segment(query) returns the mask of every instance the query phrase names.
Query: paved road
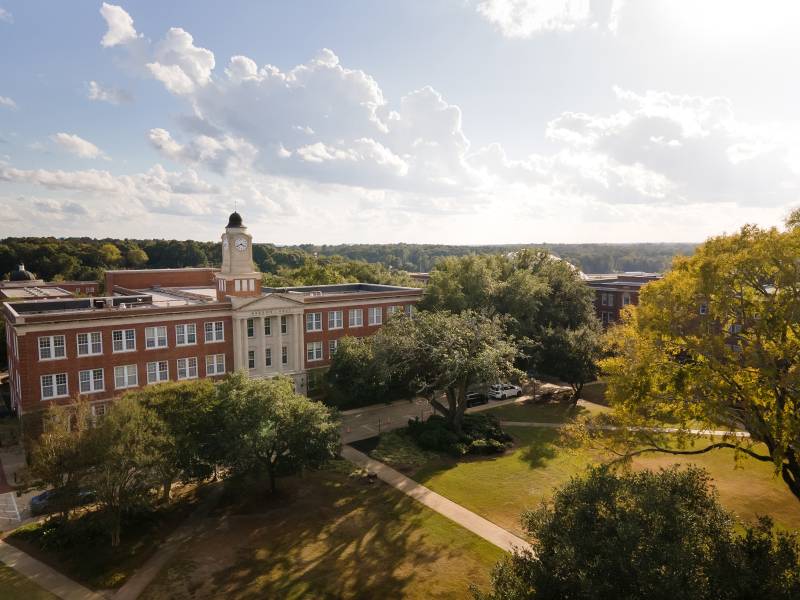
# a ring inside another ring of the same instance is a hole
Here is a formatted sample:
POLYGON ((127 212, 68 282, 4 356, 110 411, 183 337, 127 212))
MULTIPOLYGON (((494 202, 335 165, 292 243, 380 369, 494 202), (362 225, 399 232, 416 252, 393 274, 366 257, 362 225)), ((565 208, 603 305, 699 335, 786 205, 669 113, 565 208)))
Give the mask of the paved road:
POLYGON ((387 465, 371 458, 350 446, 344 446, 341 453, 343 458, 376 474, 378 478, 407 495, 493 544, 506 551, 529 549, 531 544, 515 535, 405 476, 387 465))

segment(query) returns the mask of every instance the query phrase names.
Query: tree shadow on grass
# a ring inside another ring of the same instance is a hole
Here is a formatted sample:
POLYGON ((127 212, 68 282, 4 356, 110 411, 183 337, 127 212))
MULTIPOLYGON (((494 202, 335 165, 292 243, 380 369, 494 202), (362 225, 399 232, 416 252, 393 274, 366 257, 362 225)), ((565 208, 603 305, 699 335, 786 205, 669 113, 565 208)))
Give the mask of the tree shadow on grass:
POLYGON ((561 434, 557 430, 541 428, 532 428, 524 433, 524 440, 519 442, 522 449, 519 454, 520 458, 532 468, 541 468, 545 466, 547 462, 555 458, 558 454, 561 447, 559 443, 562 438, 561 434))
MULTIPOLYGON (((194 540, 189 553, 199 552, 209 558, 217 547, 228 544, 225 552, 220 552, 219 562, 196 561, 208 565, 213 563, 213 570, 205 574, 194 573, 193 578, 203 577, 200 586, 181 581, 178 586, 181 591, 170 588, 168 597, 180 597, 191 590, 191 597, 266 598, 402 598, 407 588, 419 571, 444 558, 457 559, 456 550, 426 542, 421 507, 412 500, 380 484, 368 484, 352 480, 338 473, 325 472, 285 482, 282 505, 270 502, 263 513, 228 514, 223 517, 226 525, 194 540)), ((178 582, 179 563, 173 563, 166 578, 173 584, 178 582)))

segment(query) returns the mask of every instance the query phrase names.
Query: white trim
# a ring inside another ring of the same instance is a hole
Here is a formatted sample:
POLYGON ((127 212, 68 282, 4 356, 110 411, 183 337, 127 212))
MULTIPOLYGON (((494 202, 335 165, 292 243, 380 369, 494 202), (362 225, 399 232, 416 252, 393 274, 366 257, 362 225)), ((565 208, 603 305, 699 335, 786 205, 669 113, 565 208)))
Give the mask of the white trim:
POLYGON ((69 382, 68 373, 52 373, 50 374, 46 374, 40 375, 40 395, 42 401, 55 399, 69 397, 69 382), (45 396, 44 391, 45 386, 43 381, 45 377, 53 377, 53 383, 47 387, 53 387, 53 395, 45 396), (61 394, 57 393, 58 388, 57 377, 61 375, 64 376, 65 393, 61 394))
POLYGON ((114 366, 114 389, 126 389, 139 387, 138 368, 138 364, 131 364, 127 365, 120 365, 114 366), (125 385, 119 386, 117 384, 117 369, 123 369, 125 385), (127 370, 131 367, 133 367, 133 373, 135 377, 135 383, 130 383, 129 371, 127 370))

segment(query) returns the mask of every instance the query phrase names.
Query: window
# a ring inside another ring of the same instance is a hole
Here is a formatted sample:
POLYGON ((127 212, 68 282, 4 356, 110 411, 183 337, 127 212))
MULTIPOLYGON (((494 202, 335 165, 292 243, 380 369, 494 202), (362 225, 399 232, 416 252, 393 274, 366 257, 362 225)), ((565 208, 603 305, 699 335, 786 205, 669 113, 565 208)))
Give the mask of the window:
POLYGON ((322 342, 311 342, 307 344, 307 359, 309 362, 322 360, 322 342))
POLYGON ((99 419, 105 416, 106 412, 106 405, 107 404, 103 403, 92 404, 91 408, 92 414, 95 418, 99 419))
POLYGON ((382 307, 369 307, 368 319, 369 317, 368 324, 371 325, 378 325, 382 324, 382 307))
POLYGON ((217 354, 215 355, 210 355, 206 356, 206 376, 217 375, 225 374, 225 354, 217 354))
POLYGON ((601 315, 601 319, 603 324, 608 324, 613 322, 614 320, 612 313, 606 312, 602 312, 601 315))
POLYGON ((708 313, 708 304, 704 302, 700 304, 699 310, 699 314, 702 315, 707 315, 708 313))
POLYGON ((196 328, 196 324, 192 323, 187 324, 182 324, 176 325, 176 345, 193 345, 197 343, 196 328))
POLYGON ((224 341, 224 323, 220 320, 215 322, 207 322, 204 324, 205 330, 205 342, 219 342, 224 341))
POLYGON ((167 361, 147 362, 147 383, 149 384, 161 382, 168 380, 168 365, 167 361))
POLYGON ((145 328, 145 345, 146 349, 161 348, 167 347, 167 330, 166 326, 159 326, 157 327, 149 327, 145 328))
POLYGON ((45 375, 41 376, 41 385, 42 399, 48 399, 64 397, 68 396, 67 373, 60 373, 58 374, 45 375))
POLYGON ((601 306, 614 306, 614 293, 601 293, 601 306))
POLYGON ((255 364, 255 351, 253 350, 249 350, 248 353, 248 368, 251 369, 255 369, 256 365, 255 364))
POLYGON ((99 392, 104 391, 104 373, 103 369, 92 369, 90 370, 84 370, 79 372, 79 391, 83 394, 99 392))
POLYGON ((102 340, 100 332, 93 332, 91 333, 81 333, 77 335, 77 344, 78 356, 86 356, 102 354, 102 340))
POLYGON ((400 307, 393 305, 391 305, 387 307, 387 317, 390 317, 394 315, 401 310, 402 307, 400 307))
POLYGON ((118 366, 114 368, 115 389, 121 389, 134 387, 138 386, 138 372, 137 365, 133 364, 131 365, 118 366))
POLYGON ((177 377, 179 380, 190 379, 194 379, 198 377, 198 372, 197 357, 189 357, 187 358, 183 358, 177 359, 177 377))
POLYGON ((281 334, 286 334, 287 332, 287 317, 285 316, 281 316, 280 319, 280 328, 281 334))
POLYGON ((112 348, 113 352, 128 352, 136 350, 136 346, 135 329, 127 329, 125 330, 114 330, 112 333, 112 348))
POLYGON ((322 313, 318 312, 313 313, 306 313, 306 332, 318 331, 322 331, 322 313))
POLYGON ((630 294, 626 293, 622 295, 622 302, 623 306, 626 306, 631 304, 631 298, 630 294))
POLYGON ((270 317, 265 317, 264 320, 264 335, 267 336, 271 336, 271 329, 272 331, 271 324, 272 318, 270 317))
POLYGON ((247 336, 248 338, 252 338, 255 334, 254 333, 255 329, 254 324, 254 318, 250 318, 246 320, 247 336))
POLYGON ((288 363, 288 347, 284 345, 281 350, 281 361, 283 365, 287 365, 288 363))
POLYGON ((265 351, 265 366, 267 367, 271 367, 272 365, 272 357, 271 348, 266 348, 265 351))
POLYGON ((55 336, 46 336, 38 338, 39 348, 39 359, 42 360, 61 359, 66 357, 65 335, 57 335, 55 336))
POLYGON ((414 307, 413 305, 409 304, 404 306, 406 316, 410 317, 409 318, 413 317, 414 307))
POLYGON ((241 292, 241 280, 237 279, 235 281, 235 291, 239 292, 240 290, 241 292))
POLYGON ((340 310, 328 311, 328 329, 341 329, 343 326, 343 311, 340 310))
POLYGON ((332 358, 338 348, 338 340, 329 340, 329 357, 332 358))
POLYGON ((349 309, 349 327, 359 327, 363 326, 363 309, 349 309))
POLYGON ((255 281, 254 279, 250 279, 248 283, 248 288, 250 292, 255 291, 255 281))

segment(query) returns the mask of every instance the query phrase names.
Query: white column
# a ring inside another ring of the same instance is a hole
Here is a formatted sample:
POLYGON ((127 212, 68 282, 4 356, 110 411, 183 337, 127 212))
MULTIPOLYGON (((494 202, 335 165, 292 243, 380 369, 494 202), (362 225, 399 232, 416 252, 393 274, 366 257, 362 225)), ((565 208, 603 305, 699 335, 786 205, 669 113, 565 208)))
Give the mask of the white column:
MULTIPOLYGON (((241 356, 242 340, 241 341, 242 331, 241 325, 242 319, 239 317, 234 317, 232 323, 233 333, 232 331, 233 338, 234 370, 238 370, 242 368, 243 357, 241 356)), ((246 360, 246 356, 245 354, 244 360, 246 360)))
POLYGON ((248 364, 248 357, 249 343, 247 335, 247 318, 243 318, 240 320, 241 342, 241 366, 242 369, 249 373, 248 364))
MULTIPOLYGON (((277 351, 278 354, 277 359, 277 370, 283 373, 284 369, 282 354, 282 350, 284 342, 284 336, 281 322, 284 317, 279 315, 276 320, 277 320, 278 344, 277 351)), ((287 327, 288 325, 288 318, 287 320, 287 327)))
POLYGON ((258 374, 262 376, 266 374, 265 357, 265 347, 264 322, 266 317, 262 317, 255 319, 255 323, 258 327, 255 332, 258 340, 258 355, 256 358, 256 367, 258 374))

